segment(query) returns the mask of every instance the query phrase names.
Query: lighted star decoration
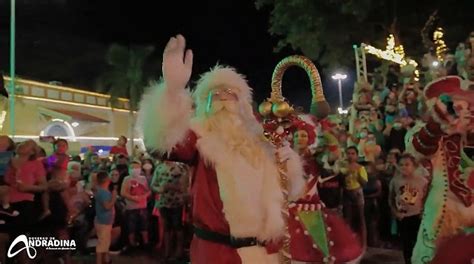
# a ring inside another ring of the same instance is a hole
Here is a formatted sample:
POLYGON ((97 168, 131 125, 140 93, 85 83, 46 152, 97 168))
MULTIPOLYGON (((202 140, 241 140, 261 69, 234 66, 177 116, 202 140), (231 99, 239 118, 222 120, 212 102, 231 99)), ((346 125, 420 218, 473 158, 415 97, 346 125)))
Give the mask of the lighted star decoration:
MULTIPOLYGON (((377 57, 381 59, 387 60, 398 64, 402 66, 406 66, 411 65, 416 68, 419 64, 414 60, 406 57, 403 45, 395 46, 395 38, 393 34, 390 34, 387 38, 387 44, 385 50, 382 50, 370 45, 363 43, 361 45, 364 49, 364 51, 377 57)), ((416 69, 414 72, 415 76, 415 80, 419 80, 419 71, 416 69)))

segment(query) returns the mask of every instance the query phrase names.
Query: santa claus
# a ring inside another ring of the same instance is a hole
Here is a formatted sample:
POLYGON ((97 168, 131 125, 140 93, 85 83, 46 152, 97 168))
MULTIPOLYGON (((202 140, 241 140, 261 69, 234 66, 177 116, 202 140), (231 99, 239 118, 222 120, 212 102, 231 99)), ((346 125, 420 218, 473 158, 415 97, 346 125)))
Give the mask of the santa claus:
POLYGON ((278 257, 274 254, 268 254, 265 245, 282 237, 285 229, 284 222, 281 212, 283 197, 275 157, 287 162, 288 173, 290 180, 290 198, 294 199, 304 190, 303 169, 297 154, 291 150, 288 144, 277 150, 264 138, 262 127, 253 114, 251 89, 244 78, 233 69, 228 67, 218 66, 201 76, 192 94, 185 88, 191 76, 193 59, 192 50, 185 50, 185 39, 180 35, 170 39, 163 53, 163 80, 152 86, 144 96, 140 106, 138 121, 146 146, 166 155, 167 159, 184 162, 194 167, 191 189, 193 210, 192 215, 195 233, 191 246, 191 263, 278 263, 278 257))
POLYGON ((431 162, 433 174, 429 192, 425 202, 423 216, 412 258, 412 263, 429 263, 435 254, 437 249, 440 244, 447 241, 455 235, 462 233, 467 228, 474 227, 474 181, 472 148, 474 144, 474 90, 471 81, 462 79, 456 76, 448 76, 429 83, 423 92, 431 110, 431 117, 426 124, 415 127, 415 132, 408 143, 407 150, 421 158, 428 158, 431 162))

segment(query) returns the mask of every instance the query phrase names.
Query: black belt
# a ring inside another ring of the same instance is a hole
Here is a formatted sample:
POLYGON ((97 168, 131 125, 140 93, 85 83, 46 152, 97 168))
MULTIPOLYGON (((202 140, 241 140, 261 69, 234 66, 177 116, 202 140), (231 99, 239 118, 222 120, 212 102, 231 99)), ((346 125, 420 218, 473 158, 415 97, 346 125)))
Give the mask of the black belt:
POLYGON ((260 242, 256 237, 252 237, 238 238, 228 235, 223 234, 216 232, 207 230, 194 226, 194 234, 199 238, 204 240, 226 245, 235 248, 249 247, 258 245, 259 246, 264 246, 264 243, 260 242))

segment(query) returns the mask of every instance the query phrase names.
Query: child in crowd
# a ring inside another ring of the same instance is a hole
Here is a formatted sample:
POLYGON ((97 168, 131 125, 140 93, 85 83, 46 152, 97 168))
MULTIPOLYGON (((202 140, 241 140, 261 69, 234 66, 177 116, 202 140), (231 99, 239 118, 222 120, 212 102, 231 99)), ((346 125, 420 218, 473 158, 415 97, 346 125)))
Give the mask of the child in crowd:
POLYGON ((362 187, 367 183, 368 179, 367 173, 364 167, 357 162, 359 157, 358 151, 357 147, 351 146, 346 151, 348 163, 346 168, 342 168, 341 172, 345 174, 344 185, 344 201, 343 205, 344 217, 348 223, 352 226, 353 229, 358 230, 361 239, 361 243, 365 246, 367 241, 367 237, 364 213, 364 197, 362 187))
MULTIPOLYGON (((67 140, 63 139, 57 139, 53 144, 54 153, 47 158, 43 160, 48 175, 50 179, 55 181, 59 184, 69 184, 69 176, 67 172, 68 170, 69 155, 67 154, 68 148, 68 144, 67 140)), ((51 214, 49 198, 49 192, 44 192, 41 198, 43 211, 39 219, 45 218, 51 214)), ((68 197, 63 197, 66 201, 68 197)))
POLYGON ((127 137, 126 137, 122 135, 119 138, 116 145, 112 147, 110 151, 110 155, 114 156, 120 154, 124 155, 128 157, 128 152, 126 146, 128 140, 127 137))
POLYGON ((409 154, 403 154, 399 162, 399 169, 390 183, 390 189, 389 202, 393 215, 397 218, 400 236, 403 246, 403 251, 405 263, 410 264, 412 252, 415 245, 418 231, 421 221, 421 216, 423 205, 427 190, 428 182, 426 178, 415 172, 418 165, 414 157, 409 154))
POLYGON ((108 174, 104 171, 97 172, 97 186, 95 196, 95 210, 96 208, 95 227, 98 240, 96 248, 96 264, 110 263, 109 249, 111 242, 112 227, 115 215, 115 211, 114 207, 117 197, 117 190, 115 187, 110 193, 109 188, 110 180, 108 174))
POLYGON ((3 218, 7 217, 11 217, 18 216, 19 212, 14 210, 10 207, 9 192, 9 188, 5 180, 5 174, 11 159, 14 155, 15 144, 12 139, 7 136, 1 135, 0 138, 0 204, 0 225, 6 223, 3 218))
POLYGON ((379 202, 382 191, 382 187, 381 182, 378 176, 375 163, 371 162, 366 165, 366 169, 368 176, 368 180, 367 184, 363 187, 364 197, 364 201, 365 217, 367 225, 367 234, 368 240, 367 242, 369 246, 374 247, 378 246, 379 239, 378 232, 379 234, 378 225, 379 227, 380 211, 379 202))
POLYGON ((132 248, 138 247, 138 243, 136 239, 135 233, 139 231, 142 237, 142 241, 145 246, 149 246, 148 225, 147 199, 151 192, 146 177, 142 175, 142 167, 140 161, 132 161, 130 165, 130 175, 125 178, 122 184, 120 195, 126 199, 126 221, 128 233, 129 246, 132 248))

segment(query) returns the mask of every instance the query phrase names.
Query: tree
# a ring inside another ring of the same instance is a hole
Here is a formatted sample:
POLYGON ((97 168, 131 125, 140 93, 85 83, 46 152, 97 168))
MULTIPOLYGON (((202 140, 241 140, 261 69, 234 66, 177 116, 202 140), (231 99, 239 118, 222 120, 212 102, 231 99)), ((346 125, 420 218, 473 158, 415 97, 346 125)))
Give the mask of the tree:
POLYGON ((127 47, 116 44, 112 44, 109 48, 106 54, 106 61, 109 67, 109 69, 105 71, 99 79, 99 89, 111 95, 111 102, 112 106, 116 105, 118 97, 122 97, 129 98, 129 113, 131 122, 129 128, 129 134, 131 141, 132 154, 135 149, 134 146, 134 140, 135 134, 134 130, 135 124, 133 116, 133 112, 137 110, 140 98, 143 93, 147 80, 144 73, 145 64, 150 55, 154 51, 154 47, 150 46, 133 46, 127 47))
POLYGON ((439 10, 440 24, 445 28, 447 45, 454 49, 457 42, 464 40, 472 29, 473 23, 471 16, 474 5, 474 1, 457 1, 455 5, 452 1, 434 0, 429 1, 425 0, 414 1, 402 0, 323 0, 319 1, 311 0, 256 0, 256 8, 261 9, 270 9, 270 24, 269 33, 281 37, 276 49, 278 50, 288 45, 295 50, 300 50, 307 56, 316 61, 324 67, 347 66, 352 67, 353 51, 352 46, 365 42, 381 48, 385 47, 386 38, 390 32, 404 45, 407 55, 417 57, 422 55, 426 51, 421 42, 421 30, 431 13, 435 10, 439 10))

